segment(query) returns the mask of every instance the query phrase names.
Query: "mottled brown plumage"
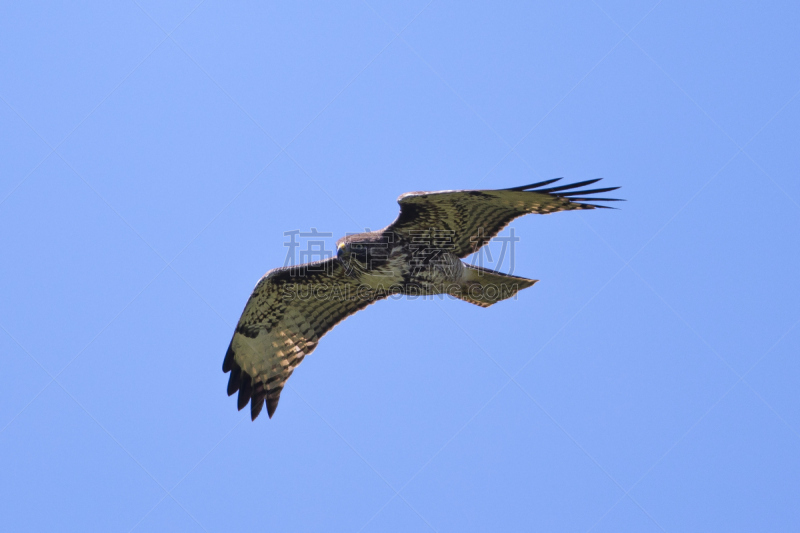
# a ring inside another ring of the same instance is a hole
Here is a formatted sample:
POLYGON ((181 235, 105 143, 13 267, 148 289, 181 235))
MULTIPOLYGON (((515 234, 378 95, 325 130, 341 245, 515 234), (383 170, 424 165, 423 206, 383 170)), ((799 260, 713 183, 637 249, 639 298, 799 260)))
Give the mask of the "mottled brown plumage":
POLYGON ((392 224, 379 231, 347 236, 339 241, 337 258, 271 270, 257 284, 244 309, 223 362, 223 372, 229 372, 228 395, 238 392, 238 409, 251 403, 251 418, 255 420, 266 402, 269 418, 273 415, 286 382, 303 358, 315 349, 321 337, 343 319, 394 292, 405 294, 449 294, 485 308, 511 296, 537 281, 470 266, 459 261, 485 244, 515 218, 530 213, 546 214, 567 210, 591 209, 606 206, 582 203, 586 201, 617 201, 609 198, 590 198, 585 196, 617 189, 575 190, 600 180, 592 180, 565 186, 543 188, 559 180, 549 180, 541 183, 501 190, 414 192, 399 196, 400 214, 392 224))

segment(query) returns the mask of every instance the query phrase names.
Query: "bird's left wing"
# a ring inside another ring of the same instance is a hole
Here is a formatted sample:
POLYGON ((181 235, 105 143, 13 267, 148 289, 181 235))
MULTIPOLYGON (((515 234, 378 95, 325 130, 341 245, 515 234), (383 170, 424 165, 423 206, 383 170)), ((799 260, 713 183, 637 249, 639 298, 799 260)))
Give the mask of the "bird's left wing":
POLYGON ((567 210, 593 209, 607 207, 593 202, 618 201, 612 198, 586 197, 589 195, 611 191, 619 188, 580 189, 601 180, 597 179, 567 185, 545 188, 561 178, 529 185, 499 190, 476 190, 417 192, 403 194, 398 199, 401 209, 399 216, 386 230, 396 232, 412 242, 432 231, 436 234, 426 237, 441 243, 462 259, 469 255, 485 244, 515 218, 530 213, 546 214, 567 210))
POLYGON ((266 401, 269 418, 273 415, 286 382, 303 358, 314 350, 323 335, 345 318, 381 298, 346 274, 337 258, 321 261, 271 270, 258 282, 244 309, 223 362, 223 372, 231 372, 228 385, 228 396, 238 391, 238 407, 240 411, 250 400, 252 420, 257 417, 266 401))

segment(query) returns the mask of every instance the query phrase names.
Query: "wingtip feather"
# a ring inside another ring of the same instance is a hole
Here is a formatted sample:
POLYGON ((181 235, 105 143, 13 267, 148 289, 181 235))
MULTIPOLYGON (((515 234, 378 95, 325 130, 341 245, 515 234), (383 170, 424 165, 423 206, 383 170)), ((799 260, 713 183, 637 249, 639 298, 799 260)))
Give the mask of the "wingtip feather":
POLYGON ((231 396, 239 390, 240 385, 241 371, 241 367, 237 364, 234 363, 232 367, 230 375, 228 384, 227 391, 228 396, 231 396))
POLYGON ((255 398, 251 399, 251 421, 253 421, 257 418, 261 411, 263 407, 264 403, 264 398, 263 397, 259 398, 255 398))
POLYGON ((279 401, 279 397, 275 398, 268 398, 266 401, 268 417, 271 419, 276 410, 279 401))
POLYGON ((571 191, 567 192, 561 194, 562 196, 567 197, 576 195, 591 194, 603 193, 617 190, 621 187, 609 187, 607 188, 602 188, 586 190, 571 191))
POLYGON ((568 197, 567 199, 574 202, 575 201, 628 201, 624 199, 610 198, 586 197, 585 197, 568 197))
POLYGON ((544 189, 534 192, 545 193, 550 194, 556 192, 569 189, 573 189, 593 184, 599 182, 603 178, 598 178, 596 179, 588 180, 581 182, 544 189))
POLYGON ((240 384, 239 393, 237 403, 238 410, 242 410, 247 404, 250 400, 251 396, 251 379, 250 375, 245 372, 242 372, 242 378, 240 384))
POLYGON ((223 372, 225 373, 229 372, 232 368, 234 361, 234 352, 232 348, 232 340, 228 347, 223 363, 222 368, 223 372))
POLYGON ((508 188, 504 190, 523 191, 540 187, 559 181, 564 178, 558 177, 560 178, 556 178, 532 184, 514 187, 508 188))
POLYGON ((540 189, 532 192, 543 194, 549 194, 561 198, 578 205, 585 209, 597 208, 616 209, 605 205, 577 203, 584 201, 598 201, 602 202, 611 201, 625 201, 624 199, 591 197, 586 195, 603 193, 617 190, 621 187, 605 187, 603 188, 575 190, 599 182, 602 178, 595 179, 544 189, 540 189))
POLYGON ((614 207, 602 205, 594 204, 587 204, 581 203, 577 205, 579 205, 585 208, 593 209, 597 208, 598 209, 609 209, 618 210, 620 209, 614 207))

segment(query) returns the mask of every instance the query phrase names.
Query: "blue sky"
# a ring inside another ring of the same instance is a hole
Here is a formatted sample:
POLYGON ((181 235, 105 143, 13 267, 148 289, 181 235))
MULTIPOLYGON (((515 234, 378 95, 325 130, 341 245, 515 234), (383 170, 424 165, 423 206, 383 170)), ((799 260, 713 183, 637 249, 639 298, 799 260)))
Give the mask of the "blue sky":
POLYGON ((5 4, 0 9, 0 357, 0 529, 11 531, 354 531, 794 531, 800 528, 800 325, 800 179, 800 5, 692 1, 506 3, 449 1, 253 2, 139 1, 5 4), (285 231, 317 229, 337 237, 394 220, 397 196, 406 191, 508 187, 559 177, 621 186, 622 209, 525 217, 516 221, 515 274, 542 280, 515 299, 484 310, 459 301, 383 301, 339 324, 293 375, 273 420, 237 411, 220 366, 235 323, 258 277, 286 261, 285 231))

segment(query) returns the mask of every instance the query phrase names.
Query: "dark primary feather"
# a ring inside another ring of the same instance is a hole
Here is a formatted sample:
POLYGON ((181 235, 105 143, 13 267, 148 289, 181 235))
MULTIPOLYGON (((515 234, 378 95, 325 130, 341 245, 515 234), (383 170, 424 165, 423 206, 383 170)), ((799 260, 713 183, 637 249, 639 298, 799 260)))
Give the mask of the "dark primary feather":
POLYGON ((561 180, 563 178, 556 178, 548 180, 528 185, 526 185, 504 189, 505 190, 513 190, 518 191, 531 189, 541 187, 561 180))
POLYGON ((619 187, 610 187, 606 188, 602 188, 589 190, 583 190, 565 193, 560 196, 567 197, 572 200, 574 195, 579 195, 594 194, 613 191, 619 189, 619 187))
POLYGON ((565 185, 560 186, 546 189, 540 189, 534 192, 545 193, 553 193, 559 191, 578 188, 596 183, 602 179, 593 179, 581 182, 565 185))

